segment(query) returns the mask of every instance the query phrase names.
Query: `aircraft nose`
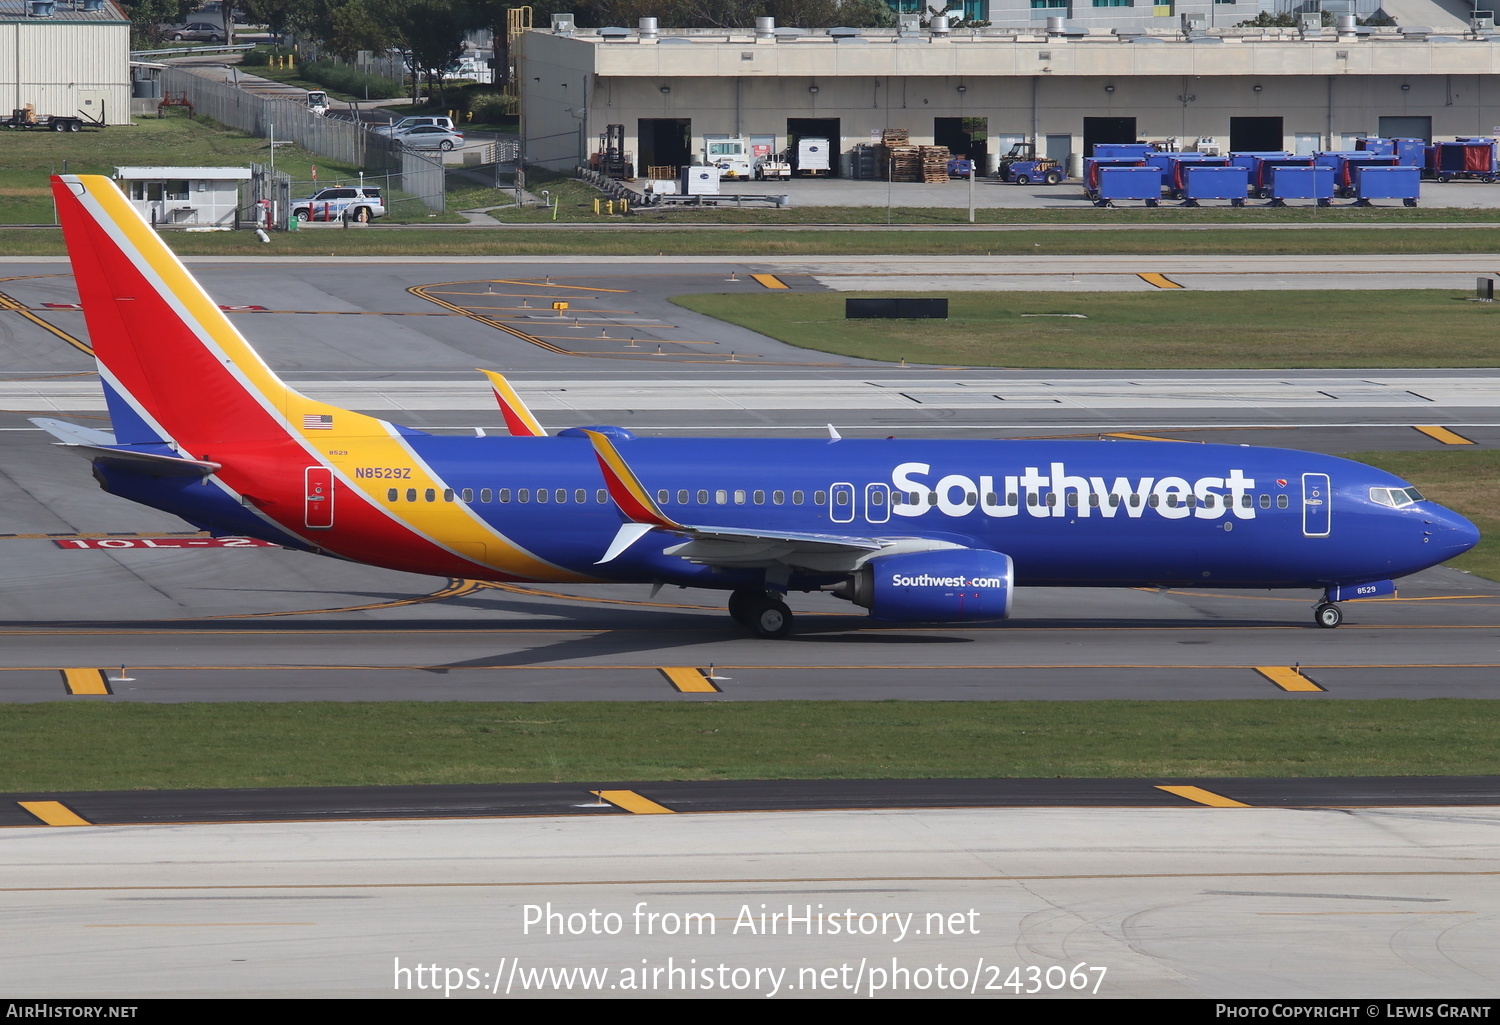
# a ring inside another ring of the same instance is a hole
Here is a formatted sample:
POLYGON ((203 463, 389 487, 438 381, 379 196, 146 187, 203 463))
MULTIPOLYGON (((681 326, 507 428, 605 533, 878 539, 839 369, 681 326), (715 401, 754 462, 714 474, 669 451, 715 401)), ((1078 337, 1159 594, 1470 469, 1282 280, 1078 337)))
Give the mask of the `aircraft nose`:
POLYGON ((1452 558, 1473 548, 1480 541, 1480 533, 1474 524, 1459 514, 1440 506, 1435 507, 1425 526, 1425 530, 1433 545, 1443 553, 1444 560, 1452 558))

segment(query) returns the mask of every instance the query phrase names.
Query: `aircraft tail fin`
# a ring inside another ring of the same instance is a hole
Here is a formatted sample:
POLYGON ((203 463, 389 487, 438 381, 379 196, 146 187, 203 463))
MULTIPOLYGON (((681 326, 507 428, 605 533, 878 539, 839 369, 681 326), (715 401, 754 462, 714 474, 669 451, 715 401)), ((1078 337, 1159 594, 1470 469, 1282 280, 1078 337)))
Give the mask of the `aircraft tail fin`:
POLYGON ((546 437, 547 433, 519 395, 505 377, 498 372, 480 369, 489 380, 510 434, 514 436, 531 437, 546 437))
MULTIPOLYGON (((308 399, 289 388, 268 367, 155 231, 149 226, 112 181, 102 176, 64 175, 52 177, 53 193, 117 437, 122 444, 162 442, 180 449, 223 443, 282 441, 305 430, 325 430, 339 409, 308 399)), ((353 427, 358 414, 344 414, 340 428, 353 427)))

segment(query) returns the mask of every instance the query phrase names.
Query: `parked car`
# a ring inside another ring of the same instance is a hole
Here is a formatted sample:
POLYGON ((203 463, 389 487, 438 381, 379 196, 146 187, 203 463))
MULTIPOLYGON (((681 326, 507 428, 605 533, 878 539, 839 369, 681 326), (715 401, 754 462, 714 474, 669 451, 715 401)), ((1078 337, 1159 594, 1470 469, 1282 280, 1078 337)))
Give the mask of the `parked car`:
POLYGON ((300 221, 331 221, 345 219, 366 221, 385 215, 387 211, 379 187, 358 187, 340 186, 323 189, 310 198, 294 200, 292 206, 292 215, 300 221))
POLYGON ((385 135, 397 135, 416 127, 425 126, 439 127, 451 132, 456 129, 453 120, 447 116, 410 116, 391 124, 373 126, 372 131, 385 135))
POLYGON ((404 131, 395 133, 393 137, 404 145, 416 149, 436 149, 447 152, 464 145, 464 137, 461 133, 436 125, 418 125, 404 131))
POLYGON ((179 27, 172 28, 168 30, 169 37, 174 41, 194 41, 216 43, 225 41, 226 33, 222 26, 204 22, 192 22, 179 27))

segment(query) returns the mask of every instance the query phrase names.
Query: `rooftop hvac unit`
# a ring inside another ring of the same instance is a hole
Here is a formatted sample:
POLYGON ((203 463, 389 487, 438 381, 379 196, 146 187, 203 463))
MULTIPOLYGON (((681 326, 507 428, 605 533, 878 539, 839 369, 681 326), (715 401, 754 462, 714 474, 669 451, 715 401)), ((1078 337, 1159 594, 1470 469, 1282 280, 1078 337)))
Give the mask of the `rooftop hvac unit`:
POLYGON ((49 18, 53 16, 55 11, 55 0, 28 0, 28 16, 36 18, 49 18))
POLYGON ((921 28, 921 15, 913 13, 911 14, 898 14, 898 32, 903 35, 918 34, 921 28))
POLYGON ((1494 31, 1495 27, 1494 11, 1480 11, 1476 10, 1473 14, 1471 20, 1471 26, 1474 31, 1479 32, 1483 32, 1494 31))
POLYGON ((559 35, 572 35, 575 30, 575 22, 573 13, 553 13, 551 17, 551 27, 554 34, 559 35))
POLYGON ((1318 31, 1322 30, 1322 17, 1321 13, 1303 13, 1298 15, 1298 24, 1299 30, 1303 32, 1318 31))
POLYGON ((1200 14, 1181 14, 1182 29, 1185 33, 1202 32, 1207 29, 1207 19, 1206 15, 1200 14))
POLYGON ((98 12, 103 10, 103 0, 83 0, 82 10, 86 12, 98 12))

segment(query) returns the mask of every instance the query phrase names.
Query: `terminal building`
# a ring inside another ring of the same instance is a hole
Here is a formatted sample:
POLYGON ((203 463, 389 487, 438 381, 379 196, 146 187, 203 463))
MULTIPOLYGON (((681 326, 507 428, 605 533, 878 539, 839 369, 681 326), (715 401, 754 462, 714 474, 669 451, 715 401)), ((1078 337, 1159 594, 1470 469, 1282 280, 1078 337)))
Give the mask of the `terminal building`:
MULTIPOLYGON (((730 135, 770 141, 777 151, 809 136, 829 139, 843 177, 878 177, 866 156, 887 129, 906 130, 913 145, 942 145, 990 165, 1016 142, 1035 142, 1038 154, 1076 165, 1096 144, 1145 140, 1191 150, 1201 138, 1214 138, 1223 151, 1284 150, 1301 153, 1350 148, 1365 135, 1444 140, 1500 133, 1500 39, 1484 15, 1441 31, 1431 27, 1361 27, 1347 14, 1326 29, 1314 14, 1299 28, 1214 28, 1190 17, 1165 18, 1165 28, 1096 28, 1057 16, 1023 26, 951 30, 938 18, 926 29, 905 15, 900 29, 785 29, 762 17, 754 29, 659 30, 649 17, 634 28, 577 29, 569 15, 554 15, 551 27, 523 32, 515 48, 526 162, 564 172, 587 162, 609 125, 622 125, 627 158, 641 177, 649 167, 698 163, 708 137, 730 135)), ((1224 5, 1249 19, 1259 10, 1253 3, 1224 5)))

